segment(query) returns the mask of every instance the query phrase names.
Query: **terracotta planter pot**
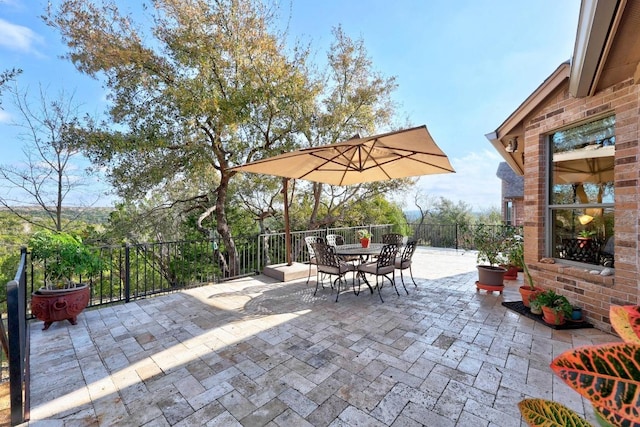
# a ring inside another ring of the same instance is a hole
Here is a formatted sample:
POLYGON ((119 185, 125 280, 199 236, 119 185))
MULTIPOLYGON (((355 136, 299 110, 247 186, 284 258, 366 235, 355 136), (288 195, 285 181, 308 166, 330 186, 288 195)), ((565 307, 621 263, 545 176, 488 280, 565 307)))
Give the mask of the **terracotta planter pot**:
POLYGON ((560 325, 565 324, 566 320, 562 312, 556 312, 547 306, 543 306, 542 309, 543 316, 543 320, 547 323, 553 325, 560 325))
POLYGON ((84 309, 88 304, 90 296, 90 288, 86 285, 80 285, 75 288, 70 289, 37 291, 32 293, 31 302, 31 311, 34 316, 40 320, 44 321, 44 326, 43 330, 47 330, 54 321, 68 320, 74 326, 77 322, 77 317, 84 309))
POLYGON ((541 290, 543 289, 537 288, 532 289, 530 286, 524 285, 519 287, 519 292, 520 292, 523 304, 526 307, 530 307, 530 301, 533 297, 535 295, 543 291, 541 290))
POLYGON ((494 286, 504 286, 503 280, 506 269, 502 267, 483 265, 477 265, 478 273, 478 282, 483 285, 494 286))
POLYGON ((519 269, 518 271, 518 267, 514 266, 507 266, 505 267, 507 270, 504 276, 505 281, 506 280, 517 280, 519 269))
POLYGON ((370 239, 368 238, 363 238, 359 240, 363 248, 367 248, 369 247, 370 239))

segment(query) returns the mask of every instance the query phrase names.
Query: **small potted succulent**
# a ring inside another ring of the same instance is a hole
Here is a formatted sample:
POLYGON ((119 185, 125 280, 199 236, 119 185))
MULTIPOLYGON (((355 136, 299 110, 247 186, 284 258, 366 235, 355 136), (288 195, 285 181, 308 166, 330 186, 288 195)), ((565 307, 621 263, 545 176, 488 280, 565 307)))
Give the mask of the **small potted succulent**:
POLYGON ((542 313, 542 309, 540 303, 534 298, 532 298, 529 303, 529 307, 530 311, 532 314, 541 315, 542 313))

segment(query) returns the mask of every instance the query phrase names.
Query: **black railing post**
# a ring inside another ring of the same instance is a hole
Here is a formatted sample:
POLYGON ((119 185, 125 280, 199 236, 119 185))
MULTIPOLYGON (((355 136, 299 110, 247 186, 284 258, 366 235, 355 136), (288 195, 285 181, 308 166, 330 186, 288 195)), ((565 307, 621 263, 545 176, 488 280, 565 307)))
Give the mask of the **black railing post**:
POLYGON ((7 304, 8 326, 9 359, 11 424, 16 425, 25 421, 25 415, 29 413, 28 404, 29 388, 28 373, 28 345, 26 323, 26 263, 27 249, 23 247, 21 251, 21 260, 15 278, 7 284, 7 304))
POLYGON ((124 245, 125 253, 125 276, 124 280, 125 296, 125 301, 126 303, 130 302, 130 271, 131 273, 130 264, 130 246, 128 243, 124 245))
POLYGON ((458 243, 459 237, 458 230, 459 226, 457 222, 455 224, 455 246, 456 252, 459 248, 459 244, 458 243))

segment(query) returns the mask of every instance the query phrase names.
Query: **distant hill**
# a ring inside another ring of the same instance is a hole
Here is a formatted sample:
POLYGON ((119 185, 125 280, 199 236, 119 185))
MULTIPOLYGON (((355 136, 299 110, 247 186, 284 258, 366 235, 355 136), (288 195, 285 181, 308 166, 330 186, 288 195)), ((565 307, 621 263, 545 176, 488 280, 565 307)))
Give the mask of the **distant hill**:
POLYGON ((419 210, 411 210, 409 211, 403 211, 404 214, 408 222, 419 220, 421 215, 419 210))
MULTIPOLYGON (((115 209, 110 207, 64 207, 62 214, 63 218, 72 218, 79 217, 83 221, 90 224, 105 224, 109 218, 109 214, 115 209)), ((45 212, 41 208, 33 207, 22 207, 18 208, 14 208, 14 210, 23 215, 39 218, 43 218, 47 216, 45 212)), ((0 208, 0 212, 9 212, 9 209, 5 208, 0 208)))

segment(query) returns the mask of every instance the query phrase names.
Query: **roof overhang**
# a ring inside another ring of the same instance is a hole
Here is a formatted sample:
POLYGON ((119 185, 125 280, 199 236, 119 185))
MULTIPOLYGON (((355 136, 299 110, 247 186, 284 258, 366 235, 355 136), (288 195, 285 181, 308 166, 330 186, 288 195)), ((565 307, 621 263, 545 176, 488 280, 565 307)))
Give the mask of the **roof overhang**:
POLYGON ((578 23, 577 32, 571 68, 569 89, 571 94, 576 97, 585 97, 593 94, 597 85, 597 78, 602 72, 607 52, 611 47, 613 36, 617 30, 626 0, 582 0, 578 23))
POLYGON ((569 73, 570 67, 569 62, 565 62, 558 67, 494 132, 485 135, 498 152, 515 172, 520 175, 524 175, 524 159, 523 155, 524 143, 524 119, 547 98, 569 79, 569 73), (513 144, 508 152, 507 149, 510 143, 514 144, 516 140, 518 145, 518 150, 513 150, 513 144))

